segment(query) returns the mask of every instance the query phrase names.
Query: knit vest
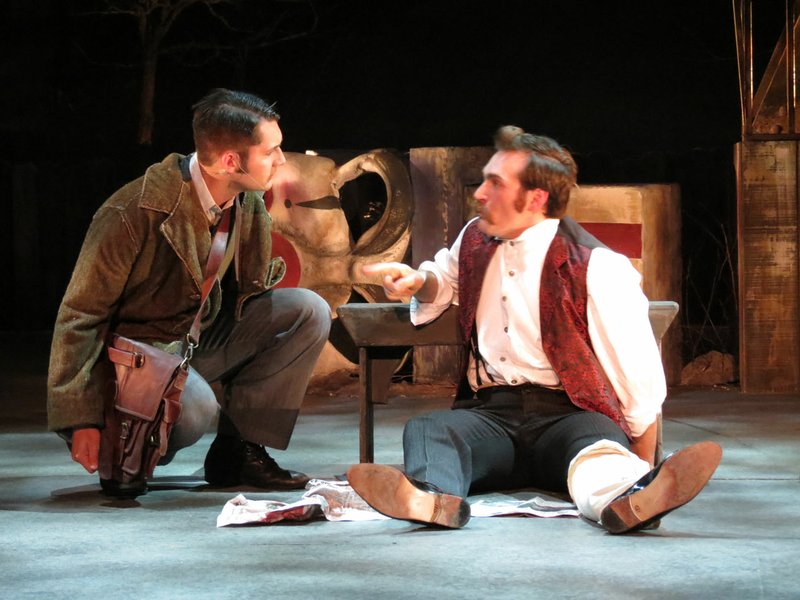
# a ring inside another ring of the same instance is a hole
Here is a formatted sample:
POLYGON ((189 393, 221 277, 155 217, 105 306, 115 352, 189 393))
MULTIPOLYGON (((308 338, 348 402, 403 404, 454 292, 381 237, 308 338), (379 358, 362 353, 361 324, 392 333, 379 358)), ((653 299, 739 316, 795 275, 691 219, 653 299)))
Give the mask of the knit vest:
MULTIPOLYGON (((630 439, 631 432, 622 412, 618 398, 594 353, 588 332, 586 274, 592 249, 605 246, 571 219, 566 217, 561 219, 558 229, 545 257, 541 276, 539 306, 543 350, 572 403, 584 410, 601 413, 612 419, 630 439)), ((476 221, 467 226, 463 236, 459 256, 459 322, 465 342, 470 343, 475 325, 475 316, 486 269, 500 242, 480 232, 476 221)))

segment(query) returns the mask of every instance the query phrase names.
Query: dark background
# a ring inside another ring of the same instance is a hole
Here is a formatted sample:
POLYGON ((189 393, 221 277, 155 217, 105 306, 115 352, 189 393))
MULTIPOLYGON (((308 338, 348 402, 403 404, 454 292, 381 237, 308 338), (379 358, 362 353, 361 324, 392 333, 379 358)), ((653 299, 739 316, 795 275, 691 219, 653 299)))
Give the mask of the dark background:
MULTIPOLYGON (((11 231, 0 238, 4 280, 0 303, 0 330, 50 329, 90 217, 105 197, 169 151, 191 152, 190 105, 214 86, 249 90, 277 102, 287 150, 394 148, 402 155, 411 147, 488 145, 496 126, 509 123, 556 138, 576 154, 582 183, 679 182, 682 189, 684 296, 681 300, 687 359, 709 349, 736 352, 736 202, 732 151, 741 134, 733 8, 730 0, 577 2, 501 1, 486 2, 345 0, 294 1, 248 0, 212 7, 231 27, 225 26, 203 5, 195 5, 177 18, 164 40, 158 64, 153 144, 144 147, 136 143, 142 53, 133 17, 100 13, 104 3, 93 0, 7 0, 3 3, 0 111, 0 196, 11 231), (263 32, 274 32, 264 46, 263 32)), ((759 2, 756 11, 757 71, 762 70, 782 27, 783 2, 759 2)))

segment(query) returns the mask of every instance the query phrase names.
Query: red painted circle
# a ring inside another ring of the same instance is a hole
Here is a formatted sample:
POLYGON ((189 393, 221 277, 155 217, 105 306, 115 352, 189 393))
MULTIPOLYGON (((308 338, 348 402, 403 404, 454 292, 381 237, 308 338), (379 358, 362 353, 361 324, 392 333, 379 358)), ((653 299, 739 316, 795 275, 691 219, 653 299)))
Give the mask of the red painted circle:
POLYGON ((275 232, 271 232, 272 244, 272 255, 282 257, 286 263, 286 274, 276 288, 290 288, 297 287, 301 276, 301 265, 299 257, 291 242, 280 234, 275 232))

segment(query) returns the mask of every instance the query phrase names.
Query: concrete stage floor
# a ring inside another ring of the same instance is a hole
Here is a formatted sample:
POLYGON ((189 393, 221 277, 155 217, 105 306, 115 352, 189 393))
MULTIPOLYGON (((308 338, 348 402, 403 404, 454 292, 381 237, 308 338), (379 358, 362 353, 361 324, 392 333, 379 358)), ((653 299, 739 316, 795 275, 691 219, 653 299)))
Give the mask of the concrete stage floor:
MULTIPOLYGON (((216 529, 215 521, 225 502, 241 490, 209 490, 189 485, 202 477, 202 462, 213 435, 179 454, 172 464, 156 472, 156 479, 178 481, 130 502, 111 501, 100 495, 96 479, 71 462, 62 441, 45 431, 45 381, 48 335, 0 335, 0 560, 0 598, 238 598, 460 598, 800 598, 797 572, 800 567, 800 466, 800 398, 791 396, 744 396, 734 389, 673 389, 665 409, 664 434, 666 452, 703 439, 719 441, 724 451, 722 464, 705 490, 691 503, 665 518, 660 530, 628 536, 613 536, 576 518, 481 518, 459 531, 436 530, 401 521, 355 523, 313 522, 216 529)), ((358 458, 356 385, 350 384, 338 392, 309 394, 288 451, 273 453, 281 465, 326 478, 342 474, 358 458)), ((402 463, 400 433, 409 414, 448 405, 448 388, 395 384, 390 405, 376 409, 376 462, 402 463)), ((247 498, 295 501, 302 492, 267 493, 244 488, 247 498)))

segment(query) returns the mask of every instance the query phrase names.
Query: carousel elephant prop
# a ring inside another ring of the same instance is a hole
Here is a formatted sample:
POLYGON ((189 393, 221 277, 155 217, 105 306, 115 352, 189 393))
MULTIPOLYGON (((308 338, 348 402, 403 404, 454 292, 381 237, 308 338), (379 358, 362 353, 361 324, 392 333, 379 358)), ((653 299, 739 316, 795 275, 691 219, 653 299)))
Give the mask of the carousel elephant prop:
POLYGON ((265 195, 265 202, 273 220, 273 254, 284 258, 287 265, 286 274, 279 287, 304 287, 319 293, 329 304, 334 321, 330 340, 323 351, 312 379, 312 384, 322 384, 335 373, 353 372, 357 359, 351 341, 336 321, 335 308, 350 301, 386 301, 379 281, 368 278, 361 273, 361 265, 382 261, 402 261, 408 249, 414 205, 409 171, 398 157, 386 150, 374 150, 355 157, 339 167, 332 159, 312 154, 286 153, 286 164, 277 171, 271 191, 265 195), (385 187, 385 198, 379 198, 380 202, 370 202, 370 206, 386 204, 379 218, 356 237, 347 216, 353 212, 342 207, 341 190, 346 184, 368 173, 379 176, 385 187))

